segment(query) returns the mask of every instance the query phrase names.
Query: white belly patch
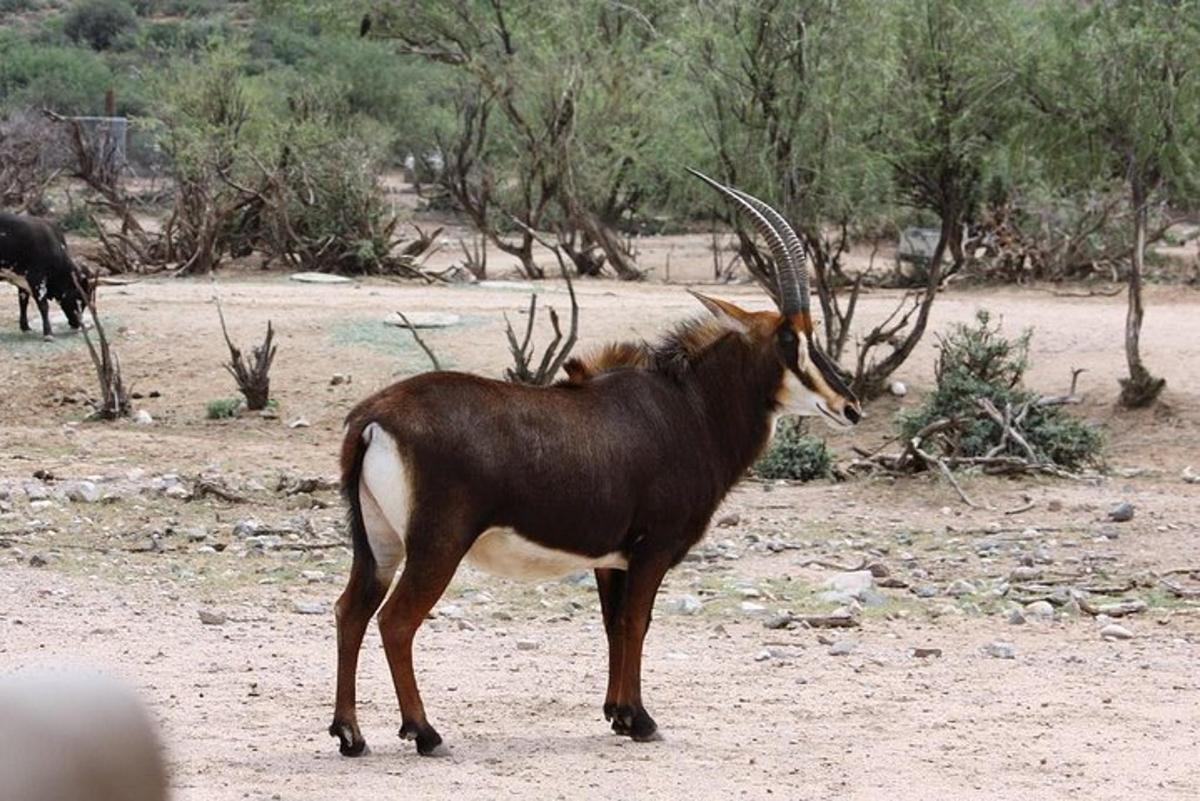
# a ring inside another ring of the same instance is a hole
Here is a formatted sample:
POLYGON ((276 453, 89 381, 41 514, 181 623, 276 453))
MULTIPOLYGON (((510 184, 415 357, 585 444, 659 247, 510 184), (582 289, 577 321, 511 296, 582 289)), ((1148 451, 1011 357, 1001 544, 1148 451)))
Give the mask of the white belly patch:
POLYGON ((549 548, 533 542, 512 529, 506 528, 492 528, 485 531, 475 542, 466 557, 471 563, 485 571, 502 577, 529 580, 536 580, 560 577, 579 570, 599 568, 627 569, 628 563, 626 556, 618 551, 594 557, 549 548))

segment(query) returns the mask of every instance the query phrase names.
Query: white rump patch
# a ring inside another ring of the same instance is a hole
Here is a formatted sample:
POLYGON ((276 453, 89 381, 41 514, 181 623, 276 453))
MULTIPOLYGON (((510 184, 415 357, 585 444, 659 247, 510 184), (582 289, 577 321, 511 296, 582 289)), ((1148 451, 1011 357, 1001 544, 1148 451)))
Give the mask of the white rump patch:
POLYGON ((615 552, 593 557, 550 548, 537 544, 510 528, 490 528, 475 541, 466 558, 479 568, 495 575, 513 579, 538 580, 563 576, 576 571, 597 568, 628 569, 628 560, 624 554, 615 552))
POLYGON ((404 532, 406 532, 411 502, 411 489, 406 469, 394 438, 375 422, 364 428, 362 436, 368 447, 364 455, 359 491, 362 513, 369 544, 377 563, 379 578, 386 583, 390 582, 405 554, 404 532))

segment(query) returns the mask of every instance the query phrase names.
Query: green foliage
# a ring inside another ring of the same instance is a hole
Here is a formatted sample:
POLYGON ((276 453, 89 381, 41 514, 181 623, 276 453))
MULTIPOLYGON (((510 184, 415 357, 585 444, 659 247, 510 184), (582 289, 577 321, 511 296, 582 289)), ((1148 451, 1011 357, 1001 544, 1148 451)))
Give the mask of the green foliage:
MULTIPOLYGON (((946 336, 939 338, 941 352, 936 367, 937 388, 920 407, 902 415, 900 421, 901 434, 906 440, 931 423, 944 417, 955 421, 950 449, 954 455, 969 457, 984 456, 1001 440, 1001 427, 979 409, 979 400, 988 399, 1001 411, 1010 406, 1013 410, 1037 396, 1020 385, 1028 364, 1028 354, 1032 331, 1028 330, 1013 340, 1001 336, 999 323, 993 326, 988 311, 979 310, 974 325, 955 324, 946 336)), ((1022 426, 1025 437, 1037 456, 1067 469, 1074 469, 1099 461, 1104 438, 1098 429, 1071 416, 1060 406, 1035 406, 1031 406, 1022 426)), ((1024 457, 1015 444, 1009 443, 1006 453, 1024 457)))
POLYGON ((101 57, 89 50, 51 45, 34 45, 15 32, 0 30, 0 51, 5 55, 0 60, 0 106, 8 110, 48 108, 67 114, 92 114, 102 112, 105 90, 114 84, 114 76, 101 57))
POLYGON ((763 479, 787 479, 805 481, 829 477, 833 460, 823 440, 806 434, 803 422, 797 418, 789 418, 780 421, 772 441, 766 452, 752 468, 753 474, 763 479))
POLYGON ((84 204, 71 206, 58 220, 58 225, 63 232, 94 236, 95 232, 95 227, 88 210, 84 204))
POLYGON ((236 418, 242 410, 244 404, 242 398, 224 398, 209 401, 206 405, 206 419, 213 420, 218 420, 236 418))
POLYGON ((42 0, 0 0, 0 14, 12 14, 31 11, 39 9, 42 4, 42 0))
POLYGON ((134 32, 138 24, 136 12, 127 0, 77 0, 65 17, 63 30, 66 36, 76 43, 85 43, 94 50, 101 51, 111 47, 121 38, 134 32))

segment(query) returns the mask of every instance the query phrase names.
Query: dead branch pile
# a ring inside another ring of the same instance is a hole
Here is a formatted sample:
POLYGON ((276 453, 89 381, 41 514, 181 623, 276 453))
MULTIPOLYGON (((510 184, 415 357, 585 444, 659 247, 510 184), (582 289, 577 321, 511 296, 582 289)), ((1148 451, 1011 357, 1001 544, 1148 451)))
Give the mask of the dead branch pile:
POLYGON ((0 122, 0 207, 19 213, 43 214, 46 210, 45 193, 60 171, 49 166, 45 157, 48 141, 53 132, 48 122, 32 114, 16 114, 0 122))
POLYGON ((215 291, 214 282, 214 299, 216 304, 224 338, 230 353, 230 360, 223 365, 234 378, 239 390, 246 399, 246 408, 252 411, 266 409, 270 396, 269 372, 277 351, 272 324, 268 321, 265 338, 262 345, 254 346, 249 357, 245 356, 239 347, 234 345, 228 333, 219 295, 215 291))
POLYGON ((1050 407, 1082 403, 1082 398, 1076 392, 1078 378, 1083 369, 1072 370, 1071 388, 1067 394, 1058 396, 1031 395, 1018 403, 1006 402, 1001 409, 990 398, 977 398, 975 413, 936 419, 924 426, 905 442, 897 453, 871 452, 855 447, 858 456, 844 469, 854 474, 909 474, 926 471, 938 471, 954 489, 962 501, 971 506, 980 506, 969 498, 953 475, 954 470, 974 470, 989 475, 1038 474, 1081 480, 1081 475, 1065 468, 1032 446, 1026 428, 1033 414, 1050 407), (963 441, 981 419, 995 424, 995 436, 983 454, 964 454, 963 441))

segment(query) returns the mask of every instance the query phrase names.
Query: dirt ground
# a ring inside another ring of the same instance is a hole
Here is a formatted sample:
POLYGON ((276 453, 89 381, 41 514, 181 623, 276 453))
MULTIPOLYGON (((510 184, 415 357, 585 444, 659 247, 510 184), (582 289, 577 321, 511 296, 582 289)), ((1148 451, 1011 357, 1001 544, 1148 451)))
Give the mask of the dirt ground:
MULTIPOLYGON (((272 384, 277 416, 207 421, 206 402, 234 395, 208 282, 163 279, 104 289, 101 307, 148 424, 81 422, 95 381, 80 337, 64 334, 51 344, 17 333, 15 291, 0 294, 0 672, 77 663, 110 670, 140 689, 163 728, 177 799, 472 798, 1065 798, 1195 798, 1200 796, 1200 605, 1163 592, 1154 574, 1199 566, 1200 486, 1182 481, 1184 467, 1200 467, 1200 292, 1152 287, 1143 342, 1145 361, 1170 382, 1158 408, 1133 414, 1114 410, 1125 311, 1120 297, 1062 297, 1049 290, 949 290, 934 307, 933 332, 986 307, 1002 317, 1007 332, 1035 329, 1028 384, 1051 394, 1066 391, 1072 367, 1082 367, 1080 413, 1106 427, 1109 471, 1093 482, 967 478, 964 487, 993 510, 970 509, 933 477, 792 485, 746 482, 733 492, 717 518, 726 518, 665 583, 647 645, 644 685, 665 740, 639 745, 609 733, 600 713, 606 661, 597 601, 585 578, 519 585, 463 568, 417 642, 417 666, 427 709, 453 753, 428 761, 395 737, 399 719, 377 632, 369 632, 360 669, 360 718, 372 755, 344 760, 325 730, 331 716, 335 641, 331 609, 348 569, 336 492, 326 483, 295 492, 297 478, 334 478, 342 417, 358 398, 428 364, 407 333, 381 324, 392 311, 453 311, 462 324, 422 334, 446 365, 496 376, 507 361, 502 315, 523 324, 529 286, 518 283, 447 287, 373 280, 333 286, 303 285, 272 273, 224 277, 221 293, 234 340, 250 345, 272 319, 280 350, 272 384), (829 610, 818 595, 830 577, 865 560, 880 562, 905 588, 882 588, 853 629, 766 628, 774 614, 829 610), (1054 618, 1012 625, 1011 571, 1031 564, 1049 588, 1080 587, 1098 604, 1137 598, 1149 608, 1118 621, 1133 638, 1104 640, 1101 620, 1056 597, 1054 618), (1106 512, 1121 500, 1135 505, 1133 521, 1112 524, 1106 512), (94 483, 100 499, 69 500, 79 480, 94 483), (204 482, 226 489, 234 501, 203 493, 204 482), (219 625, 201 623, 200 611, 225 618, 219 625), (940 656, 917 657, 913 648, 940 648, 940 656)), ((614 338, 653 337, 698 307, 679 284, 578 283, 583 348, 614 338)), ((839 458, 886 441, 896 412, 917 402, 932 381, 933 339, 929 335, 898 376, 914 391, 874 403, 857 431, 828 438, 839 458)), ((672 250, 675 269, 705 274, 704 247, 694 239, 672 250)), ((880 289, 863 300, 864 322, 885 316, 898 295, 880 289)), ((705 290, 754 307, 767 302, 752 286, 724 285, 705 290)), ((541 304, 569 307, 561 285, 539 286, 541 304)))

